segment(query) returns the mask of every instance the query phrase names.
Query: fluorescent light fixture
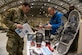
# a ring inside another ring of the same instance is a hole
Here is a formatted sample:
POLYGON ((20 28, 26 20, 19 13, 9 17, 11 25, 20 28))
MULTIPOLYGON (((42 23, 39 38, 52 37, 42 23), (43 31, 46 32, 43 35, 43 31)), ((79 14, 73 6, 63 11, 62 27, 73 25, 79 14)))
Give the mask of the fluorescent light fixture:
POLYGON ((22 3, 22 1, 19 2, 22 3))
POLYGON ((31 8, 33 8, 32 5, 31 8))
POLYGON ((54 7, 57 8, 57 6, 54 7))
POLYGON ((4 11, 6 10, 5 8, 4 11))
POLYGON ((66 0, 69 1, 71 0, 66 0))
POLYGON ((44 6, 40 7, 43 8, 43 7, 44 6))
POLYGON ((45 13, 45 11, 42 12, 45 13))
POLYGON ((44 7, 45 6, 48 4, 44 3, 44 7))
POLYGON ((41 14, 41 12, 38 13, 41 14))
POLYGON ((34 3, 31 4, 34 5, 34 3))
POLYGON ((80 7, 80 5, 77 5, 77 7, 80 7))
POLYGON ((34 16, 33 14, 32 17, 34 16))
POLYGON ((62 5, 63 5, 63 3, 59 4, 62 5))
POLYGON ((36 0, 32 0, 34 1, 36 0))
POLYGON ((50 0, 47 1, 50 2, 50 0))

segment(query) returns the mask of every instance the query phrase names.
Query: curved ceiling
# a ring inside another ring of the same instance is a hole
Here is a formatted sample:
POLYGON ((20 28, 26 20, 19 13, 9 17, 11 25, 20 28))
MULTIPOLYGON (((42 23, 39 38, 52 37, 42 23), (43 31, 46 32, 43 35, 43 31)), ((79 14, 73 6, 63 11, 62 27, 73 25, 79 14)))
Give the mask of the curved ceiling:
POLYGON ((0 0, 0 13, 2 13, 8 9, 14 7, 18 6, 22 3, 25 2, 29 2, 31 4, 31 8, 35 10, 34 8, 39 8, 41 11, 41 9, 46 10, 42 12, 46 13, 44 12, 46 12, 47 8, 47 7, 52 6, 56 8, 60 11, 64 13, 66 13, 68 10, 69 5, 73 4, 76 8, 79 12, 80 10, 81 15, 82 13, 82 3, 80 2, 78 1, 80 0, 0 0))

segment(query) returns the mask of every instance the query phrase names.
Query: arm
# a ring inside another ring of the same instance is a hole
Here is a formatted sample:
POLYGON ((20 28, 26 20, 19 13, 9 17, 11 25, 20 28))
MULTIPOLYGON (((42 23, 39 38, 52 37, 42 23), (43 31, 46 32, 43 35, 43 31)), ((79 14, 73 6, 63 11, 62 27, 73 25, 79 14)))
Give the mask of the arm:
POLYGON ((12 10, 8 10, 6 15, 5 16, 3 23, 10 29, 14 30, 16 27, 16 22, 15 24, 13 20, 14 12, 16 11, 12 10))
POLYGON ((68 12, 63 15, 68 19, 69 13, 70 12, 68 12))

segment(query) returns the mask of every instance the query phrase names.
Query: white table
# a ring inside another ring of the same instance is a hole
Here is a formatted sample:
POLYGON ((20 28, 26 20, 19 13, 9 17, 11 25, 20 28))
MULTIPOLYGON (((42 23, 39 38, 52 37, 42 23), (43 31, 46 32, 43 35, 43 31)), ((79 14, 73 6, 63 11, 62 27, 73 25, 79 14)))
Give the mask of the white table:
MULTIPOLYGON (((31 47, 30 45, 30 41, 27 41, 27 55, 30 55, 30 53, 29 49, 36 49, 35 45, 34 47, 31 47)), ((56 50, 53 51, 55 52, 52 52, 53 55, 61 55, 59 54, 58 54, 56 50)), ((43 44, 42 47, 44 46, 43 44)))

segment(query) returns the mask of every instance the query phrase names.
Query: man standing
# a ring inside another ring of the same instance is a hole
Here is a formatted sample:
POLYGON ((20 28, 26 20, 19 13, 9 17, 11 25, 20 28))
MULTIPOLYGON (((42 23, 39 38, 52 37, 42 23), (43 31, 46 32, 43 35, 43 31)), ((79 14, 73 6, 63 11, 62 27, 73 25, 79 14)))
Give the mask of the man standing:
POLYGON ((43 27, 51 29, 51 34, 55 35, 56 30, 60 27, 60 25, 64 24, 63 23, 62 18, 63 14, 57 11, 56 10, 54 7, 49 7, 48 9, 48 13, 52 16, 50 21, 49 24, 48 24, 45 26, 43 27))
POLYGON ((74 10, 75 8, 75 6, 71 5, 69 7, 69 11, 63 15, 68 19, 70 12, 74 10))
POLYGON ((27 16, 26 15, 27 13, 30 9, 30 5, 27 3, 23 3, 21 7, 19 8, 15 8, 9 9, 6 15, 5 14, 4 22, 3 22, 9 29, 8 33, 7 31, 7 36, 8 38, 6 47, 7 51, 9 54, 10 55, 23 55, 23 51, 24 43, 23 38, 20 37, 15 31, 16 28, 22 29, 24 27, 22 25, 25 23, 27 23, 27 16))
POLYGON ((50 45, 50 34, 55 35, 55 33, 60 26, 64 24, 63 23, 62 18, 63 14, 55 10, 57 9, 53 7, 49 7, 48 9, 48 13, 52 16, 50 22, 47 24, 43 26, 41 25, 40 24, 39 28, 43 28, 44 26, 45 30, 45 41, 46 39, 45 43, 46 41, 46 47, 47 45, 52 52, 53 50, 53 49, 50 45))

